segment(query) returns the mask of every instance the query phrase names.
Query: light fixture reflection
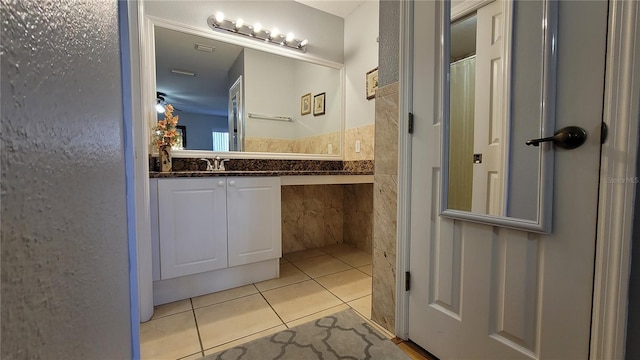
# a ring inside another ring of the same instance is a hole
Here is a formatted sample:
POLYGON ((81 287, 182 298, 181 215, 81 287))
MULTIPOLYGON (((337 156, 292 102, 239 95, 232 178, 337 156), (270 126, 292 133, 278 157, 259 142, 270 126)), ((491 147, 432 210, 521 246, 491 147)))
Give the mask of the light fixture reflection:
POLYGON ((158 113, 164 113, 165 109, 165 100, 164 96, 166 96, 166 94, 161 92, 157 92, 157 96, 156 101, 155 108, 158 113))
POLYGON ((164 113, 165 109, 164 105, 161 103, 159 99, 157 99, 155 107, 157 112, 160 113, 164 113))

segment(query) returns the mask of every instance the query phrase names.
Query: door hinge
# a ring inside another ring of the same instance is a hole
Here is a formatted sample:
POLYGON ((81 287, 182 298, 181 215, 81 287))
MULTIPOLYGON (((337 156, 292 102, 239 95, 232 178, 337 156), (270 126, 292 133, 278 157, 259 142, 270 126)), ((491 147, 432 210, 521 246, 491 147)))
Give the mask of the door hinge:
POLYGON ((409 291, 411 287, 411 276, 409 271, 408 270, 405 274, 405 291, 409 291))
POLYGON ((414 124, 414 118, 413 113, 409 112, 408 117, 408 132, 409 134, 413 134, 414 124))
POLYGON ((601 126, 601 137, 600 142, 601 140, 601 145, 605 143, 607 139, 608 135, 608 127, 606 123, 602 121, 601 126))

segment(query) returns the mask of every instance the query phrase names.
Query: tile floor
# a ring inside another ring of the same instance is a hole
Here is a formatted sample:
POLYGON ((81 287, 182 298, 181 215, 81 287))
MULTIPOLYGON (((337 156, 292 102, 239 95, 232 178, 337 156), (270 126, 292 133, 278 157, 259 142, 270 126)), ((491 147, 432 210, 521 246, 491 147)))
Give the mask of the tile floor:
MULTIPOLYGON (((280 274, 279 278, 155 307, 153 319, 142 324, 140 333, 142 359, 194 359, 334 313, 351 307, 366 319, 370 319, 371 295, 371 255, 346 245, 335 245, 285 254, 280 262, 280 274)), ((382 332, 391 339, 392 335, 373 323, 382 332)))

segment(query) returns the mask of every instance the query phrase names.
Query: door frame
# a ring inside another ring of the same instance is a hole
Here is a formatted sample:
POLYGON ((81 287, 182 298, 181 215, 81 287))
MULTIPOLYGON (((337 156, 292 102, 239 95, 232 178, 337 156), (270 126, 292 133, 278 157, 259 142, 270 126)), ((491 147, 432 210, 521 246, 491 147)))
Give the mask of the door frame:
MULTIPOLYGON (((590 359, 612 358, 619 359, 624 357, 630 269, 631 265, 631 248, 634 213, 636 166, 638 155, 638 134, 640 118, 640 107, 636 101, 640 96, 640 47, 634 45, 640 43, 640 26, 636 26, 640 21, 640 1, 610 0, 609 10, 603 122, 608 128, 608 137, 602 147, 596 243, 596 250, 590 350, 590 359)), ((409 113, 412 109, 412 81, 413 1, 402 1, 400 5, 400 52, 398 162, 397 262, 396 295, 396 336, 408 339, 409 314, 408 310, 409 296, 405 288, 405 273, 409 271, 411 183, 411 137, 409 133, 409 113)), ((435 24, 436 36, 441 37, 443 24, 435 24)))

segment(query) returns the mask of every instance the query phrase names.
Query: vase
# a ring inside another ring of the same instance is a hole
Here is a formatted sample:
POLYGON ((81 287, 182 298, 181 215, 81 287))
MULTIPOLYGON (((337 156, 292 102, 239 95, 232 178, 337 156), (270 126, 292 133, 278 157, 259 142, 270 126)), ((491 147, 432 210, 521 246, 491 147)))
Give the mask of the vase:
POLYGON ((171 146, 167 145, 164 145, 159 147, 159 151, 160 167, 161 172, 170 172, 172 169, 172 161, 171 146))

